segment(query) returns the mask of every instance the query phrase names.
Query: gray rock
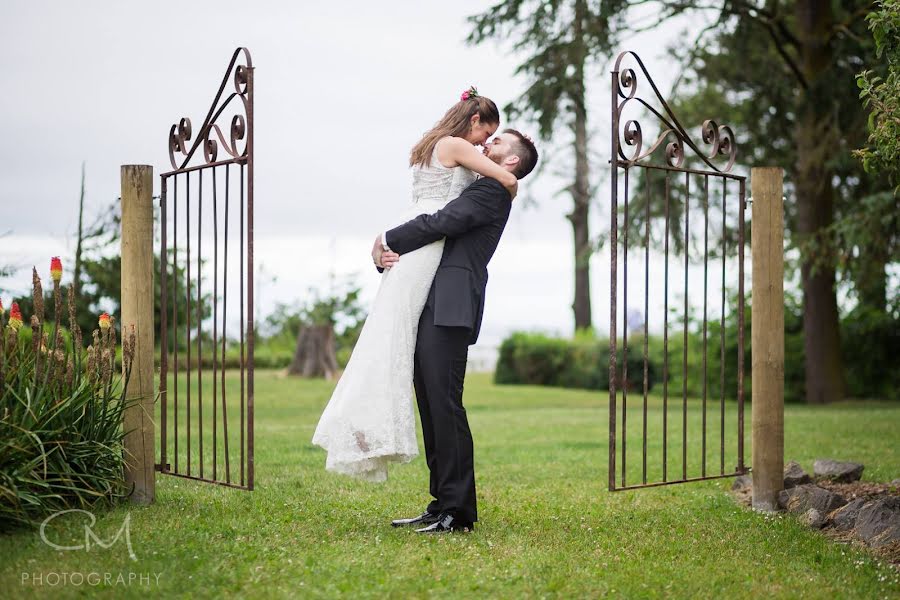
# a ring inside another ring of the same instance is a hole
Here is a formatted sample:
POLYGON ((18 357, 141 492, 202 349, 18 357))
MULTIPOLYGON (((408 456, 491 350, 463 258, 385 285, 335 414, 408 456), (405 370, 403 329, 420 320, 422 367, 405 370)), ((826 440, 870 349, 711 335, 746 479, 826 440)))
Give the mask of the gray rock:
POLYGON ((866 504, 859 512, 856 522, 856 535, 873 547, 884 546, 896 542, 900 542, 900 497, 887 497, 874 500, 866 504))
POLYGON ((734 481, 731 490, 735 491, 752 488, 752 477, 749 475, 741 475, 736 477, 734 481))
POLYGON ((826 479, 840 483, 847 483, 860 480, 865 465, 857 463, 836 461, 829 459, 817 459, 814 463, 813 471, 816 478, 826 479))
POLYGON ((852 530, 855 526, 860 510, 870 501, 864 498, 856 498, 844 506, 832 512, 829 516, 835 528, 841 531, 847 531, 852 530))
POLYGON ((890 482, 890 485, 894 487, 900 487, 900 478, 896 479, 895 479, 890 482))
POLYGON ((784 466, 784 485, 785 489, 792 488, 801 485, 812 483, 812 478, 802 468, 796 461, 791 461, 784 466))
POLYGON ((805 514, 809 509, 814 508, 823 514, 827 514, 844 505, 846 501, 839 495, 812 484, 807 484, 779 492, 779 504, 792 513, 805 514))
POLYGON ((826 523, 826 516, 815 508, 811 508, 805 513, 804 518, 805 523, 809 526, 816 529, 821 529, 826 523))

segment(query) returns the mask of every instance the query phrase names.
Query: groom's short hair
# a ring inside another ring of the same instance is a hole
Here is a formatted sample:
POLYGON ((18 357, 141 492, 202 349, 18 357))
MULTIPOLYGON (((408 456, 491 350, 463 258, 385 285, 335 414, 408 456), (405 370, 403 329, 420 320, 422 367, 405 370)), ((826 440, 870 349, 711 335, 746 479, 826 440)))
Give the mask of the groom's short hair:
POLYGON ((535 167, 538 159, 538 153, 534 144, 531 140, 518 131, 513 129, 506 129, 502 132, 511 135, 517 140, 512 144, 513 153, 517 155, 520 160, 513 173, 519 180, 528 175, 535 167))

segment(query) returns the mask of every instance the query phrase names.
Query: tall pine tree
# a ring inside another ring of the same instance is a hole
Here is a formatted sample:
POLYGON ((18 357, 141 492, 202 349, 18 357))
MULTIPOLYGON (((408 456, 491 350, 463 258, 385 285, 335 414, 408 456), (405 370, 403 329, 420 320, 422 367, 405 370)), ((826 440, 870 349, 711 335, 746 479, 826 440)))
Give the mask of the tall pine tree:
POLYGON ((576 329, 592 328, 590 281, 590 258, 595 246, 591 241, 588 218, 591 196, 591 168, 588 149, 588 113, 586 103, 586 74, 592 65, 607 63, 615 45, 613 29, 626 3, 619 0, 607 1, 585 0, 504 0, 483 13, 469 18, 473 28, 466 41, 478 45, 490 39, 512 40, 512 50, 525 58, 515 72, 526 77, 527 88, 521 97, 503 108, 511 118, 532 118, 538 125, 541 138, 549 141, 561 128, 568 129, 572 136, 571 147, 574 157, 571 183, 566 188, 573 201, 573 210, 567 216, 573 228, 575 262, 574 321, 576 329))

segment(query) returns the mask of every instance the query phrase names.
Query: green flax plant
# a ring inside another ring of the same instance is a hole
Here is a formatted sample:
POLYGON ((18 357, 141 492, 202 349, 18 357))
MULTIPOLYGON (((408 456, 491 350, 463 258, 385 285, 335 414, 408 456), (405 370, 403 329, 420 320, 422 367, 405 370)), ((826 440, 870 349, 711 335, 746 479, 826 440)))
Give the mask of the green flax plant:
POLYGON ((45 321, 43 292, 37 270, 33 270, 34 313, 30 320, 30 331, 24 328, 18 305, 13 303, 7 320, 0 303, 0 532, 37 525, 42 519, 56 511, 74 508, 87 509, 103 505, 111 505, 127 495, 124 476, 125 454, 122 416, 127 403, 125 396, 134 356, 135 340, 133 328, 122 346, 122 375, 115 372, 116 342, 115 319, 104 313, 87 349, 83 348, 81 331, 75 320, 76 299, 73 284, 66 287, 70 335, 64 336, 60 322, 62 314, 61 265, 57 257, 50 263, 53 282, 54 317, 52 321, 45 321))

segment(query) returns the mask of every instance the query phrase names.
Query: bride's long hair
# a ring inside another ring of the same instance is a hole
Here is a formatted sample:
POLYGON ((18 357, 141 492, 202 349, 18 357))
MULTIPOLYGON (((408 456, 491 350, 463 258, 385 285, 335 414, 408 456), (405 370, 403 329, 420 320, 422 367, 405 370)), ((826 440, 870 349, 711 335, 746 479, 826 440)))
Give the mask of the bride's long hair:
POLYGON ((483 96, 476 95, 460 101, 450 108, 436 125, 425 134, 422 138, 413 148, 410 155, 410 166, 429 166, 434 149, 438 141, 445 136, 465 137, 470 131, 472 117, 478 113, 481 123, 499 124, 500 120, 499 110, 493 101, 483 96))

